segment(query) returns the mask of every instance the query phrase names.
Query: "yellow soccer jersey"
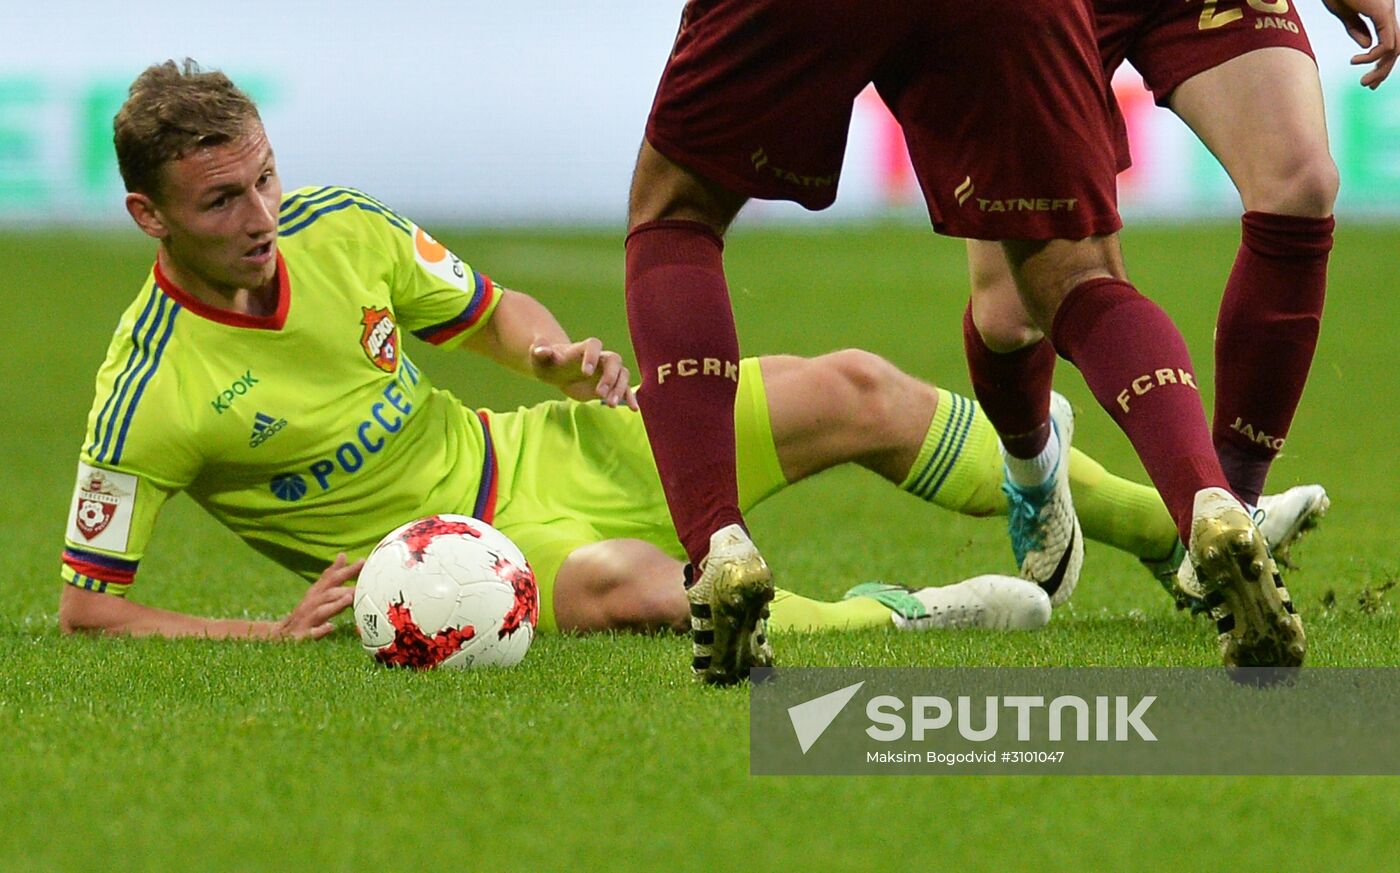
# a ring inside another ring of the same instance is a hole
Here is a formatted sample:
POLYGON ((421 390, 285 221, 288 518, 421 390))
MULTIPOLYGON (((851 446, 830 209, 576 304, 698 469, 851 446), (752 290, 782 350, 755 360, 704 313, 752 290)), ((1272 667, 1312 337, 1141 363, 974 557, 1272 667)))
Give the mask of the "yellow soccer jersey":
POLYGON ((400 327, 436 345, 458 343, 490 318, 499 296, 489 278, 475 271, 421 230, 364 193, 340 187, 304 188, 284 197, 280 211, 277 273, 279 302, 274 315, 255 317, 214 310, 189 296, 166 278, 158 264, 120 321, 97 379, 68 520, 62 574, 65 581, 90 590, 124 594, 132 582, 162 504, 182 490, 254 548, 307 579, 315 578, 340 551, 365 555, 386 531, 427 512, 459 512, 492 519, 496 474, 488 424, 447 392, 435 389, 401 349, 400 327))

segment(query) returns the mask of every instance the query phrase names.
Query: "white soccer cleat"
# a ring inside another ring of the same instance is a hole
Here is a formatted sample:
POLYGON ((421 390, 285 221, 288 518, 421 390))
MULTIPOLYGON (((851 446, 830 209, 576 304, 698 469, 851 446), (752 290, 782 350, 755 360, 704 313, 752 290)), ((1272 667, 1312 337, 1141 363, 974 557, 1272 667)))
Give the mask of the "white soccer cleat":
POLYGON ((1279 494, 1261 496, 1254 518, 1276 561, 1286 567, 1292 567, 1291 548, 1306 532, 1316 528, 1330 507, 1330 500, 1322 485, 1312 484, 1292 487, 1279 494))
POLYGON ((1008 477, 1001 486, 1008 499, 1008 529, 1021 578, 1039 585, 1050 597, 1053 605, 1061 605, 1069 599, 1077 583, 1083 563, 1083 536, 1073 507, 1069 478, 1070 447, 1074 428, 1074 415, 1069 400, 1057 393, 1052 393, 1050 410, 1052 426, 1058 436, 1060 454, 1054 473, 1042 486, 1031 488, 1018 487, 1008 477))
POLYGON ((691 616, 693 651, 692 668, 698 679, 709 684, 730 685, 747 679, 752 668, 772 666, 772 649, 766 635, 768 605, 774 595, 771 573, 749 537, 738 524, 731 524, 711 535, 709 552, 703 561, 698 578, 686 590, 691 616))
POLYGON ((1302 665, 1306 652, 1306 640, 1302 625, 1263 538, 1244 506, 1232 495, 1222 488, 1205 488, 1195 494, 1190 541, 1178 583, 1188 595, 1202 599, 1216 621, 1222 660, 1227 668, 1257 667, 1294 668, 1302 665))
POLYGON ((1047 624, 1051 615, 1050 597, 1037 585, 1015 577, 996 575, 981 575, 951 585, 918 589, 875 582, 859 585, 847 592, 843 599, 869 597, 890 608, 894 626, 905 631, 954 630, 969 628, 983 628, 1001 630, 1035 630, 1047 624))

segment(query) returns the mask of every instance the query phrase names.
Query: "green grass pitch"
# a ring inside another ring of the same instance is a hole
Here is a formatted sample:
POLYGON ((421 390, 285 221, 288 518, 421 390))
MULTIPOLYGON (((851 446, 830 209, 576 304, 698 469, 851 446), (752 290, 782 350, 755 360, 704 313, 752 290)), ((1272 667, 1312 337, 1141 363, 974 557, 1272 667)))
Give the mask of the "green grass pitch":
MULTIPOLYGON (((414 675, 377 669, 361 652, 349 621, 329 641, 298 646, 62 638, 55 627, 60 539, 94 373, 116 319, 146 272, 153 248, 133 230, 99 234, 11 233, 0 237, 0 279, 7 316, 0 515, 11 562, 0 632, 0 868, 17 869, 692 869, 774 870, 826 866, 864 870, 1214 867, 1237 870, 1377 867, 1393 854, 1400 784, 1386 779, 987 777, 889 778, 756 778, 748 776, 747 691, 694 688, 687 672, 687 641, 674 637, 541 638, 518 670, 414 675)), ((1270 488, 1320 480, 1335 502, 1323 528, 1302 545, 1289 585, 1308 623, 1313 666, 1400 664, 1392 583, 1400 573, 1400 450, 1396 449, 1400 231, 1345 225, 1334 253, 1328 314, 1309 389, 1270 488)), ((815 353, 864 345, 954 390, 968 391, 958 325, 966 290, 960 243, 901 225, 857 230, 736 231, 726 254, 744 351, 815 353)), ((999 522, 956 518, 895 493, 861 471, 837 471, 795 488, 754 513, 755 534, 786 587, 828 596, 869 578, 932 585, 1011 565, 999 522)), ((884 632, 776 639, 781 664, 1211 665, 1217 662, 1208 625, 1178 615, 1134 560, 1093 545, 1075 600, 1040 634, 898 635, 884 632)), ((476 267, 549 303, 577 336, 592 333, 625 348, 620 233, 455 233, 433 229, 476 267)), ((286 613, 303 584, 252 553, 182 498, 168 507, 133 596, 144 601, 213 615, 270 617, 286 613)), ((1185 230, 1136 230, 1124 240, 1137 284, 1167 307, 1190 339, 1208 402, 1211 325, 1238 231, 1226 225, 1185 230)), ((468 357, 418 346, 413 351, 438 382, 480 406, 509 407, 547 397, 543 389, 468 357)), ((1056 380, 1082 413, 1076 442, 1118 472, 1143 478, 1128 446, 1067 364, 1056 380)))

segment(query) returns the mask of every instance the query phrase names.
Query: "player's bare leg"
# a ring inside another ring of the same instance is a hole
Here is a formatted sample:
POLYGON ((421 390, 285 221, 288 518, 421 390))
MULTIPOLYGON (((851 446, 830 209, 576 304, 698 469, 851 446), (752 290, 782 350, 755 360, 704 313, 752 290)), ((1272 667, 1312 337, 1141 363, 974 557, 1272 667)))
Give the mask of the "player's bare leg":
POLYGON ((1339 183, 1337 170, 1329 151, 1322 88, 1314 60, 1292 48, 1272 47, 1246 53, 1189 79, 1173 91, 1171 105, 1222 163, 1240 192, 1244 207, 1241 248, 1222 298, 1215 340, 1216 395, 1212 436, 1232 489, 1251 507, 1258 502, 1271 462, 1283 446, 1304 387, 1317 342, 1334 224, 1332 213, 1339 183))
POLYGON ((940 399, 936 387, 907 375, 881 356, 859 349, 848 349, 813 358, 779 355, 761 357, 760 362, 774 441, 785 479, 793 483, 840 464, 857 463, 897 484, 906 478, 918 455, 940 399))
POLYGON ((610 630, 626 630, 647 633, 668 629, 683 633, 690 629, 689 609, 681 581, 683 563, 650 543, 632 539, 614 539, 582 547, 572 552, 556 572, 552 604, 560 631, 577 633, 610 630))
POLYGON ((762 627, 773 592, 770 571, 744 530, 736 483, 733 408, 738 378, 739 350, 722 262, 722 235, 746 199, 668 160, 648 143, 643 143, 635 172, 629 210, 626 269, 628 324, 642 379, 640 406, 672 518, 697 576, 689 587, 694 654, 693 668, 699 678, 713 684, 729 684, 746 679, 751 667, 770 664, 773 658, 762 627))
POLYGON ((1274 565, 1246 508, 1230 493, 1203 416, 1191 359, 1179 331, 1163 311, 1114 274, 1122 269, 1115 236, 1069 241, 1004 243, 1024 306, 1038 327, 1051 338, 1059 354, 1075 363, 1098 400, 1128 436, 1176 522, 1203 591, 1224 594, 1224 608, 1232 613, 1231 644, 1223 650, 1227 665, 1295 667, 1301 665, 1305 646, 1302 628, 1284 594, 1276 594, 1274 565))

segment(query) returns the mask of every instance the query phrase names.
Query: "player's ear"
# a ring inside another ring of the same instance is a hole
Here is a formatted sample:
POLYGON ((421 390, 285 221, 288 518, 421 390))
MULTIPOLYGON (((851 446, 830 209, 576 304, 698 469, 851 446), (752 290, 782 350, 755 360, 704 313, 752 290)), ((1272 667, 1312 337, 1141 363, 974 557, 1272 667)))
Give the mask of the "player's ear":
POLYGON ((145 194, 137 192, 131 192, 126 195, 125 206, 132 219, 143 232, 156 239, 162 240, 169 235, 169 230, 161 213, 158 206, 152 198, 145 194))

